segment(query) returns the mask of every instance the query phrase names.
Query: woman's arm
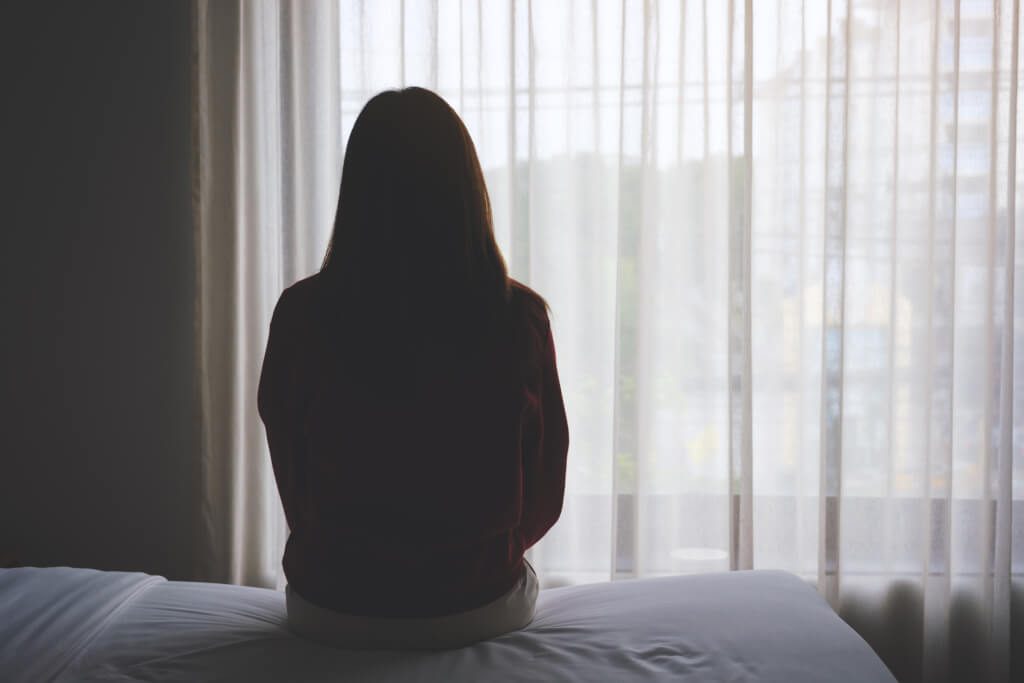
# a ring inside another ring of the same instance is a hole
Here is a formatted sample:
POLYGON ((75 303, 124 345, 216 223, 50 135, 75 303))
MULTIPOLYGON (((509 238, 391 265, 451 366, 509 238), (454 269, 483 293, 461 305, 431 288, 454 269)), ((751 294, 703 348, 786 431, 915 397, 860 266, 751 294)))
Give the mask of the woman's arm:
POLYGON ((265 426, 272 465, 289 528, 293 528, 297 517, 299 496, 298 461, 301 451, 296 420, 291 407, 295 405, 295 388, 297 381, 295 362, 295 340, 296 333, 293 306, 286 289, 278 301, 273 314, 259 383, 257 400, 259 413, 265 426))
POLYGON ((559 518, 563 505, 568 445, 568 428, 557 370, 553 339, 549 324, 543 348, 539 389, 537 395, 537 421, 530 434, 523 434, 523 509, 520 529, 527 549, 540 540, 559 518))

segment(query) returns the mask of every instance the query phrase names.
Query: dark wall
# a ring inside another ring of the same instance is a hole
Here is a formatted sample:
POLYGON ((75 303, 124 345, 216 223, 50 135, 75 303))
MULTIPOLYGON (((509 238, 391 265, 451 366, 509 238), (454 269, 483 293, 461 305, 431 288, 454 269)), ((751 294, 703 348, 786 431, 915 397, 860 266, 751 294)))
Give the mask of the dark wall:
POLYGON ((193 405, 193 318, 194 266, 190 193, 190 1, 13 3, 26 6, 3 12, 3 154, 5 207, 0 232, 0 313, 0 554, 15 553, 25 564, 82 566, 155 572, 175 578, 192 578, 191 540, 197 501, 197 429, 193 405))

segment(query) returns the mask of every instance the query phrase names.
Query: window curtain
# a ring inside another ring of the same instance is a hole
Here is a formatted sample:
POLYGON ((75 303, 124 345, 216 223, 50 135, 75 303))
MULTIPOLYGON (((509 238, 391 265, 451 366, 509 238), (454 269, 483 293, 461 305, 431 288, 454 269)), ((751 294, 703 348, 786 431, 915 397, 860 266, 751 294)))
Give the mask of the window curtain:
POLYGON ((872 644, 902 681, 1007 681, 1019 675, 1024 644, 1024 323, 1018 219, 1019 0, 392 0, 325 2, 197 1, 195 16, 195 187, 203 484, 200 575, 206 579, 280 587, 280 557, 286 532, 254 399, 272 306, 283 287, 318 270, 332 224, 344 144, 361 105, 379 90, 416 84, 436 90, 461 114, 476 142, 493 204, 495 229, 512 275, 536 288, 549 300, 572 439, 563 517, 530 556, 545 586, 678 573, 781 567, 805 578, 872 644))

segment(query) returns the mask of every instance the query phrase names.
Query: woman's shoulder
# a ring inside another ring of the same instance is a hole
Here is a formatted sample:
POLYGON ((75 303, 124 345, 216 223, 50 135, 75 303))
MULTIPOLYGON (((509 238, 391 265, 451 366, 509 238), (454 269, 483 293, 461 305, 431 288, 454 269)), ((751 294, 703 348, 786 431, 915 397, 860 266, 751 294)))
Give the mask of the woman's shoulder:
POLYGON ((287 297, 289 301, 295 303, 306 302, 316 298, 323 289, 324 284, 322 275, 318 272, 299 280, 286 288, 282 294, 282 299, 287 297))
POLYGON ((284 289, 278 300, 275 314, 279 313, 291 317, 295 316, 301 311, 307 309, 319 299, 323 288, 322 278, 318 272, 292 284, 284 289))
POLYGON ((529 324, 541 333, 545 333, 549 325, 548 308, 546 301, 534 290, 528 286, 516 280, 510 278, 510 291, 509 300, 511 308, 517 313, 521 313, 529 324))
POLYGON ((300 334, 312 319, 316 318, 315 309, 320 298, 323 286, 318 273, 296 282, 284 289, 280 295, 273 311, 271 327, 289 335, 300 334))

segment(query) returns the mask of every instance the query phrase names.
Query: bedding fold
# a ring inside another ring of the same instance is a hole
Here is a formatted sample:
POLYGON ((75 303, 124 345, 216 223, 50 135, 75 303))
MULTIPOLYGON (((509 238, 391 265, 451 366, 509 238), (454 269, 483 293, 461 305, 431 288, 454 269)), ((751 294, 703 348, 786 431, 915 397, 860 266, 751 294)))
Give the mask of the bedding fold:
POLYGON ((140 573, 106 572, 95 570, 60 567, 43 569, 21 568, 0 570, 0 681, 47 682, 58 681, 132 602, 152 586, 167 582, 164 578, 140 573))

